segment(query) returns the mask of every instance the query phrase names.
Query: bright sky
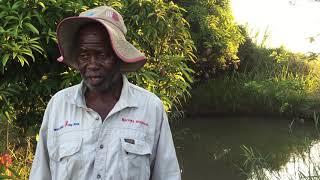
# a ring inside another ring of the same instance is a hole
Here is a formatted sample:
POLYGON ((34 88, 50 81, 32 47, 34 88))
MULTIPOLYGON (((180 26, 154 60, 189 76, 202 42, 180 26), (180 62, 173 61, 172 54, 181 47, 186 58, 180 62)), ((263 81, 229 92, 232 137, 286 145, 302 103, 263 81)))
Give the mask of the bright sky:
POLYGON ((244 24, 248 23, 249 27, 255 32, 259 30, 261 34, 268 28, 271 34, 268 43, 269 47, 278 47, 282 45, 289 49, 294 51, 305 52, 311 51, 320 53, 320 1, 312 0, 231 0, 234 17, 239 24, 244 24), (314 43, 310 43, 308 37, 314 36, 319 35, 314 43))

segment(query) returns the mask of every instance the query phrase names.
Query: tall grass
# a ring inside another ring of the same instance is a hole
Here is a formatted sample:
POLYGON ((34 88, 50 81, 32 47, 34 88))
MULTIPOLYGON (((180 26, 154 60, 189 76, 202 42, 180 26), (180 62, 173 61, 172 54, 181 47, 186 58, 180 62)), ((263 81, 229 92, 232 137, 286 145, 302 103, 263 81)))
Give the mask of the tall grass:
POLYGON ((297 153, 293 153, 288 161, 284 165, 277 169, 273 169, 268 163, 271 156, 265 156, 261 155, 258 151, 253 150, 251 147, 241 146, 243 152, 242 156, 246 159, 242 165, 242 171, 249 180, 307 180, 311 180, 320 179, 320 162, 319 151, 320 145, 318 141, 311 143, 306 140, 304 147, 304 152, 297 153))
POLYGON ((305 138, 299 149, 289 154, 290 158, 285 164, 280 167, 276 168, 271 167, 268 162, 272 159, 272 155, 263 155, 257 151, 250 147, 243 145, 241 147, 242 151, 242 155, 245 159, 241 167, 242 171, 249 180, 316 180, 320 179, 320 135, 318 129, 318 121, 319 117, 315 112, 314 117, 314 126, 316 130, 316 139, 305 138))
POLYGON ((320 66, 320 55, 315 53, 305 54, 293 53, 287 50, 283 47, 271 49, 261 45, 254 44, 251 39, 247 39, 246 43, 242 45, 239 51, 239 55, 241 62, 240 68, 236 71, 213 76, 214 77, 192 90, 192 97, 186 106, 187 112, 190 114, 233 113, 284 114, 296 116, 305 116, 312 117, 312 111, 320 111, 320 98, 319 94, 320 84, 320 79, 318 74, 320 66))

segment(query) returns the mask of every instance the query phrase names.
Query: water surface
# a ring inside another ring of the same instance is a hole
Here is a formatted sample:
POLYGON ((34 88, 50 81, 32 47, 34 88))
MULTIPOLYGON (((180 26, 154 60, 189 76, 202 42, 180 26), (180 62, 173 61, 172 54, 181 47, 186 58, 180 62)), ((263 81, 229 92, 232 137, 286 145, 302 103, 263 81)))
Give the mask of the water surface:
MULTIPOLYGON (((182 170, 182 175, 184 180, 248 180, 247 176, 252 173, 250 167, 244 167, 244 164, 248 158, 245 154, 243 148, 246 147, 254 152, 256 157, 263 157, 265 169, 260 167, 268 179, 273 179, 273 176, 277 175, 277 179, 282 179, 280 175, 288 171, 287 165, 292 166, 293 158, 295 163, 294 167, 299 167, 297 158, 307 152, 316 141, 315 137, 316 133, 313 123, 308 122, 294 121, 290 119, 267 117, 215 117, 213 118, 186 118, 173 127, 175 143, 180 165, 182 170)), ((289 171, 298 171, 293 169, 289 167, 289 171)), ((251 165, 256 164, 251 161, 251 165)))

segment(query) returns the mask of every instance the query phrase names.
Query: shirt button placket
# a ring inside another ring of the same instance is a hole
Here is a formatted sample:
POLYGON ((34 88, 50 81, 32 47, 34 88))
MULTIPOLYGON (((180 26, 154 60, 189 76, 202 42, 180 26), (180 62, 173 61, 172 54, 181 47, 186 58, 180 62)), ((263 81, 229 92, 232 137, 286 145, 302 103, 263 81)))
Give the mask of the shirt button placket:
MULTIPOLYGON (((97 173, 96 178, 99 179, 103 179, 106 178, 101 176, 105 174, 105 170, 106 154, 107 147, 106 144, 103 143, 105 139, 106 138, 107 138, 105 133, 104 132, 104 127, 103 124, 100 128, 98 136, 98 146, 96 147, 95 164, 96 165, 94 165, 97 171, 95 172, 97 173)), ((95 118, 96 122, 97 121, 103 122, 99 120, 101 119, 99 115, 96 115, 95 118)))

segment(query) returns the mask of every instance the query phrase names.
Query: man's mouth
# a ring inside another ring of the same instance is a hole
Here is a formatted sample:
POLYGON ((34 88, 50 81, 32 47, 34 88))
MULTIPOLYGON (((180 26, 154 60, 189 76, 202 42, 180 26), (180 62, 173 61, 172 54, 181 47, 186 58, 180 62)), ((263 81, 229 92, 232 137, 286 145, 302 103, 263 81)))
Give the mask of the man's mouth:
POLYGON ((101 77, 89 77, 89 79, 93 81, 101 79, 101 77))
POLYGON ((98 81, 102 80, 102 77, 100 76, 89 76, 87 79, 94 83, 96 82, 100 82, 98 81))

